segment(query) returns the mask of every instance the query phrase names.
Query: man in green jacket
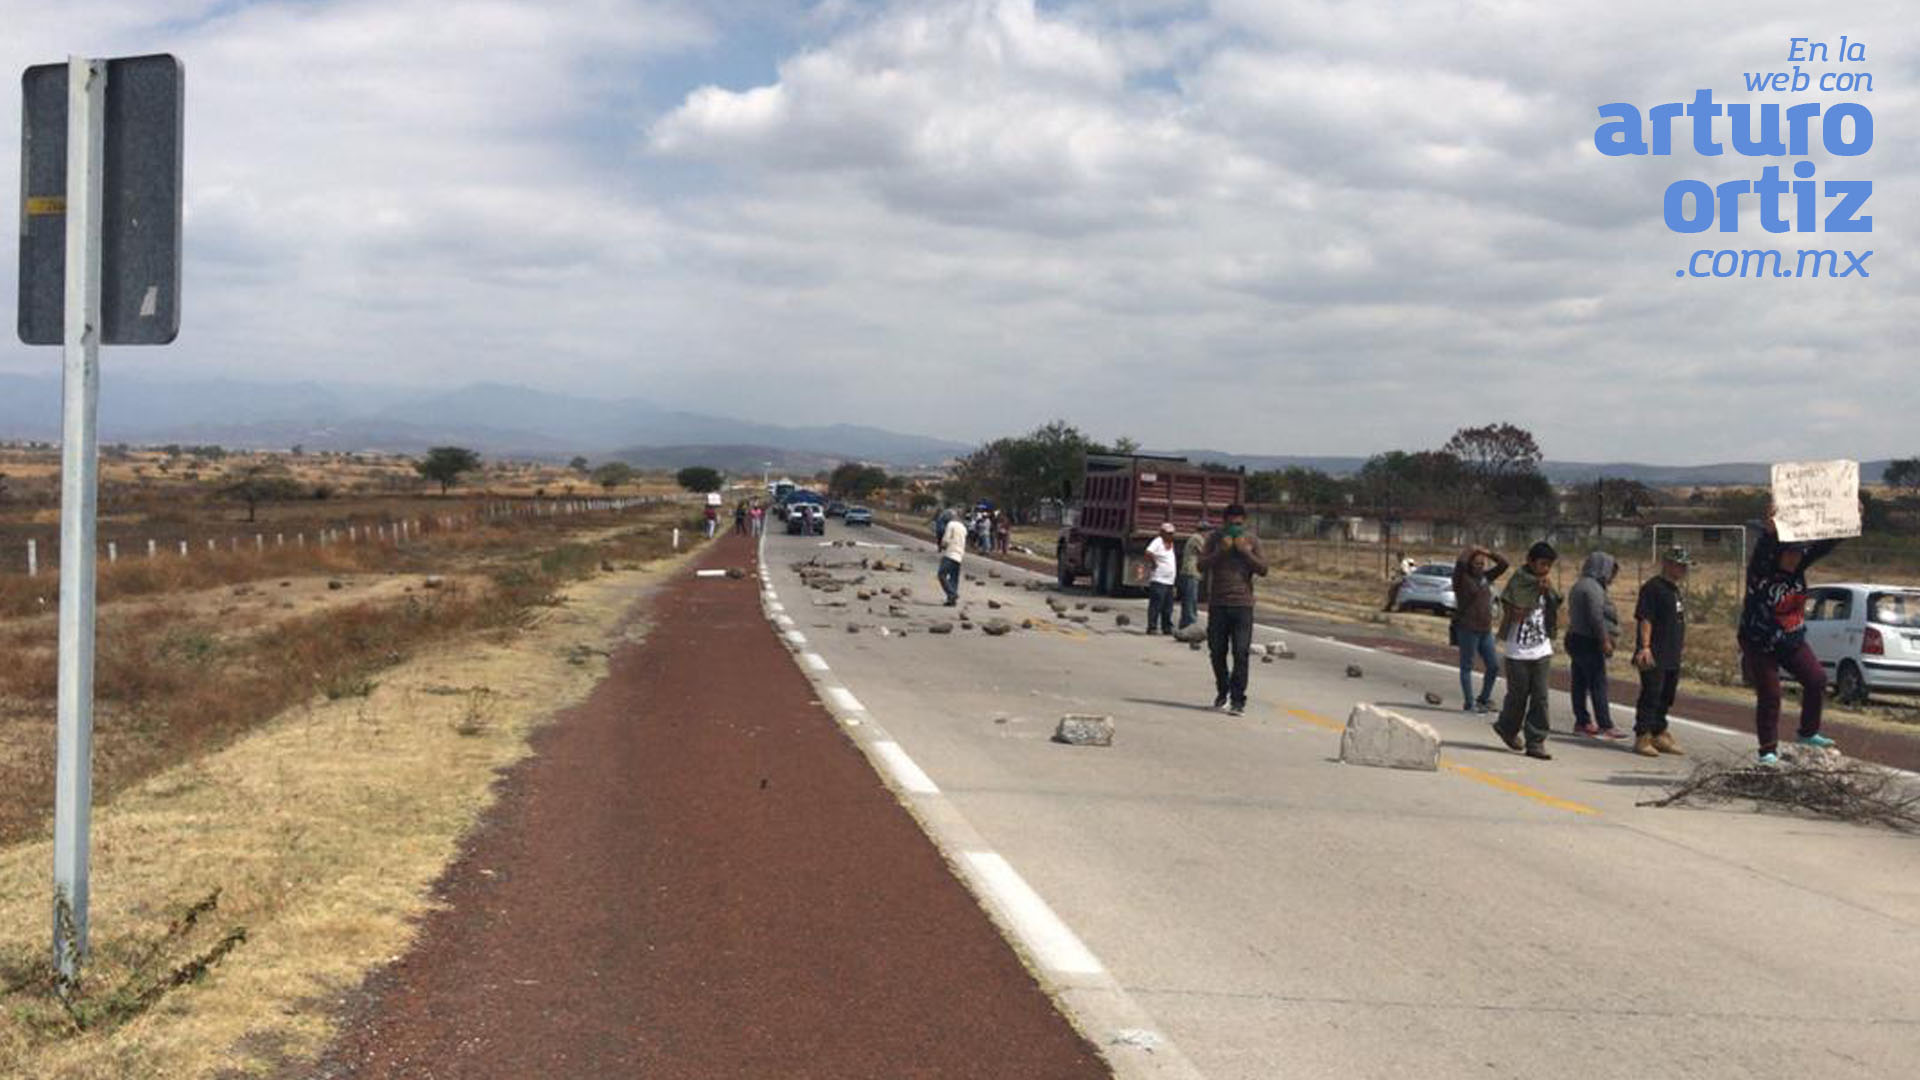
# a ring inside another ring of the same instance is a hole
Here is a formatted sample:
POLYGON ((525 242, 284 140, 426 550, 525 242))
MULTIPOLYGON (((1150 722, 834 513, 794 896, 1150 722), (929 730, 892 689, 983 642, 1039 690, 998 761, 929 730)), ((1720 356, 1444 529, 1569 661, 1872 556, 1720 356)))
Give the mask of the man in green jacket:
POLYGON ((1509 686, 1494 730, 1509 748, 1541 760, 1552 760, 1545 746, 1548 733, 1548 674, 1562 598, 1550 578, 1558 554, 1550 544, 1540 540, 1529 549, 1524 567, 1511 577, 1499 598, 1503 614, 1500 636, 1506 647, 1505 670, 1509 686))

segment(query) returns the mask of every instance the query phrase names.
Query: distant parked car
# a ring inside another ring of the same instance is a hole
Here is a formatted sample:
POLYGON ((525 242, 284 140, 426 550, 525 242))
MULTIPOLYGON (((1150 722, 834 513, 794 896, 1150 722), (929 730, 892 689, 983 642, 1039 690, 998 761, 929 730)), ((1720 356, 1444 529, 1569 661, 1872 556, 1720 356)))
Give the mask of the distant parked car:
POLYGON ((838 517, 844 515, 848 508, 847 504, 841 501, 836 500, 828 503, 825 512, 827 517, 838 517))
POLYGON ((844 524, 848 526, 866 526, 870 527, 873 523, 873 513, 868 507, 854 506, 846 509, 843 516, 844 524))
POLYGON ((1810 588, 1806 616, 1806 641, 1828 673, 1837 699, 1850 704, 1863 704, 1871 694, 1885 691, 1920 692, 1920 587, 1845 583, 1810 588))
POLYGON ((1455 610, 1456 600, 1452 580, 1453 566, 1445 564, 1424 564, 1416 567, 1402 583, 1397 596, 1396 610, 1428 609, 1443 615, 1449 615, 1455 610))

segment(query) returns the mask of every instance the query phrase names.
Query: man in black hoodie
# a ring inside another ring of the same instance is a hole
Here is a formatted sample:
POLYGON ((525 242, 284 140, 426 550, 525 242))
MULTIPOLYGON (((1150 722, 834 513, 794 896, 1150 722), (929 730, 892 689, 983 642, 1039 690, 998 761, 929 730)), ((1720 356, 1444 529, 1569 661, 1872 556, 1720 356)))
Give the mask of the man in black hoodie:
POLYGON ((1839 539, 1804 542, 1780 542, 1770 508, 1766 519, 1751 526, 1759 533, 1746 570, 1747 593, 1738 632, 1743 672, 1756 692, 1755 726, 1761 765, 1778 764, 1778 724, 1782 695, 1780 669, 1785 668, 1801 685, 1801 714, 1797 741, 1803 745, 1822 748, 1834 746, 1834 741, 1820 733, 1826 683, 1825 671, 1805 639, 1806 570, 1837 547, 1839 539))

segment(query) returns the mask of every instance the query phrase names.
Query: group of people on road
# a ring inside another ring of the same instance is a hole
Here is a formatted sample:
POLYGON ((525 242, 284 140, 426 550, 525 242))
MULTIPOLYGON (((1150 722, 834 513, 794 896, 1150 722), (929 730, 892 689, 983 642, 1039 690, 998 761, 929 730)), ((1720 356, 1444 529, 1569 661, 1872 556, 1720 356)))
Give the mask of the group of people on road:
POLYGON ((741 500, 735 503, 733 515, 735 535, 749 535, 757 538, 763 534, 766 511, 758 498, 748 500, 741 500))
MULTIPOLYGON (((1544 540, 1535 544, 1496 598, 1492 587, 1510 566, 1498 553, 1476 545, 1461 552, 1453 571, 1456 607, 1450 631, 1457 648, 1463 710, 1489 713, 1497 666, 1503 666, 1508 686, 1493 729, 1507 747, 1548 761, 1548 680, 1562 606, 1566 611, 1565 648, 1569 658, 1574 732, 1594 738, 1625 739, 1610 716, 1608 668, 1623 632, 1609 589, 1618 573, 1618 560, 1603 551, 1590 552, 1575 583, 1563 599, 1551 577, 1559 554, 1544 540), (1472 690, 1476 659, 1485 669, 1477 697, 1472 690), (1495 645, 1496 637, 1504 647, 1504 666, 1495 645)), ((1743 673, 1756 692, 1755 730, 1760 765, 1778 764, 1782 669, 1800 683, 1802 703, 1797 742, 1814 747, 1833 747, 1834 741, 1820 732, 1826 675, 1805 639, 1806 569, 1837 547, 1838 539, 1795 544, 1780 541, 1770 513, 1753 527, 1758 537, 1746 568, 1746 597, 1738 633, 1743 673)), ((1658 572, 1640 585, 1633 614, 1633 665, 1640 679, 1633 732, 1634 752, 1647 757, 1685 754, 1670 732, 1669 715, 1679 685, 1686 640, 1686 605, 1682 587, 1693 561, 1684 546, 1665 550, 1658 572)))
MULTIPOLYGON (((1553 578, 1559 555, 1551 542, 1533 543, 1517 570, 1498 553, 1477 544, 1460 552, 1452 571, 1455 605, 1449 629, 1457 654, 1463 711, 1491 714, 1495 681, 1503 671, 1508 685, 1492 727, 1505 746, 1539 760, 1549 760, 1549 683, 1556 640, 1562 640, 1569 659, 1574 733, 1598 739, 1626 740, 1615 724, 1609 698, 1609 667, 1626 631, 1610 592, 1621 564, 1604 550, 1589 553, 1574 584, 1563 597, 1553 578), (1476 666, 1483 669, 1475 692, 1476 666)), ((1148 599, 1146 635, 1172 635, 1195 624, 1203 590, 1207 601, 1206 639, 1215 683, 1214 707, 1239 716, 1246 707, 1254 607, 1253 578, 1268 574, 1267 560, 1240 504, 1226 506, 1220 528, 1203 518, 1184 540, 1169 521, 1146 546, 1148 599)), ((1746 568, 1747 595, 1738 632, 1743 673, 1756 691, 1755 728, 1761 765, 1777 764, 1783 670, 1803 688, 1797 742, 1820 748, 1835 744, 1820 732, 1826 675, 1805 639, 1806 570, 1837 547, 1839 541, 1780 542, 1769 510, 1746 568)), ((1663 551, 1658 572, 1640 584, 1632 614, 1631 662, 1641 682, 1634 709, 1633 752, 1642 756, 1685 755, 1669 728, 1686 649, 1687 610, 1683 587, 1694 559, 1682 545, 1663 551)), ((947 607, 957 605, 962 562, 980 521, 947 509, 934 521, 941 558, 939 576, 947 607)), ((1412 570, 1404 558, 1401 579, 1412 570)))
MULTIPOLYGON (((1550 669, 1563 606, 1566 616, 1564 643, 1571 666, 1570 685, 1575 732, 1594 738, 1625 739, 1613 722, 1609 700, 1608 663, 1618 645, 1623 627, 1608 590, 1618 574, 1619 562, 1605 551, 1590 552, 1574 585, 1563 598, 1551 577, 1559 554, 1549 542, 1532 544, 1522 565, 1495 597, 1493 585, 1511 566, 1498 554, 1478 545, 1464 550, 1456 562, 1453 577, 1456 605, 1451 629, 1458 651, 1463 711, 1489 712, 1499 656, 1495 640, 1503 646, 1507 689, 1493 729, 1507 747, 1538 759, 1550 760, 1548 704, 1550 669), (1472 686, 1476 659, 1485 667, 1477 697, 1472 686)), ((1678 589, 1693 561, 1685 548, 1676 546, 1663 553, 1660 572, 1642 584, 1634 612, 1636 632, 1633 661, 1640 674, 1641 690, 1635 709, 1634 751, 1643 756, 1684 755, 1669 731, 1668 715, 1678 683, 1685 638, 1685 604, 1678 589)))
POLYGON ((1011 544, 1011 521, 1004 511, 980 506, 973 511, 967 523, 967 540, 973 551, 984 554, 1007 554, 1011 544))

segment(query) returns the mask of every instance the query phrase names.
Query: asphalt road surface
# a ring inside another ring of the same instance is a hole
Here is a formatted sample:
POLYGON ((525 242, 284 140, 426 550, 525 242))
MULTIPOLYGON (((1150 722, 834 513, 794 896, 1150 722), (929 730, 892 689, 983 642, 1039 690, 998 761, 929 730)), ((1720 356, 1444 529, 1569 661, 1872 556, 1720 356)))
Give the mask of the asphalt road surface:
MULTIPOLYGON (((1113 601, 1082 626, 1052 617, 1041 594, 1009 585, 1038 575, 970 558, 965 612, 1038 622, 1004 637, 926 630, 943 617, 930 547, 890 532, 834 526, 826 538, 768 536, 765 603, 800 666, 1071 1013, 1124 1076, 1289 1077, 1906 1077, 1920 1060, 1920 840, 1876 829, 1747 811, 1637 808, 1697 760, 1751 755, 1751 735, 1677 727, 1691 757, 1647 760, 1620 744, 1556 736, 1553 762, 1530 761, 1503 748, 1482 718, 1423 703, 1428 689, 1453 702, 1459 687, 1451 668, 1275 629, 1255 640, 1286 640, 1298 658, 1253 666, 1250 711, 1239 719, 1208 710, 1213 690, 1205 652, 1142 633, 1144 600, 1113 601), (1345 767, 1337 761, 1340 727, 1354 702, 1384 703, 1432 722, 1446 740, 1440 772, 1345 767), (1071 747, 1049 741, 1059 716, 1072 712, 1111 714, 1118 728, 1111 748, 1071 747), (874 556, 911 565, 832 592, 806 587, 792 567, 808 560, 847 580, 874 556), (890 599, 859 600, 856 587, 912 588, 897 618, 890 599)), ((1571 726, 1565 696, 1555 696, 1553 726, 1571 726)))

